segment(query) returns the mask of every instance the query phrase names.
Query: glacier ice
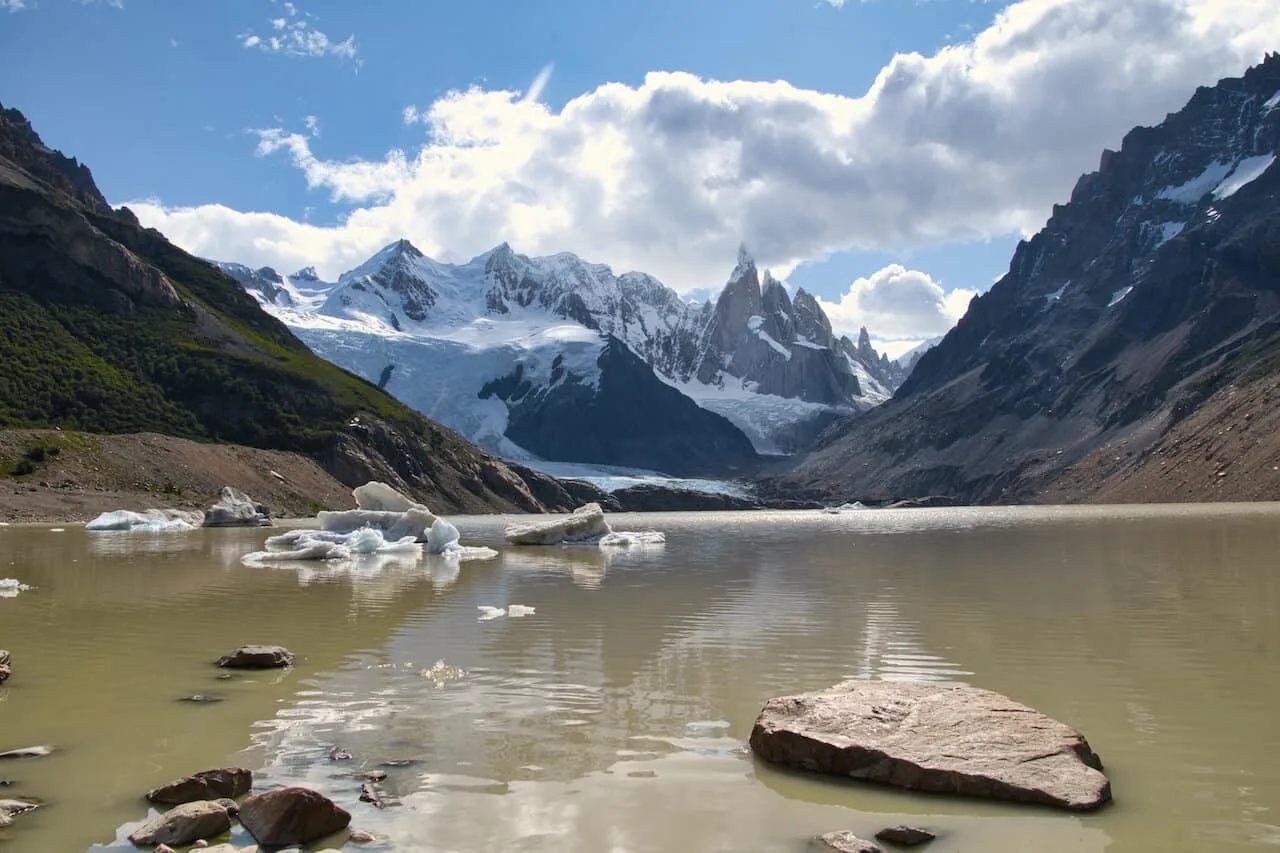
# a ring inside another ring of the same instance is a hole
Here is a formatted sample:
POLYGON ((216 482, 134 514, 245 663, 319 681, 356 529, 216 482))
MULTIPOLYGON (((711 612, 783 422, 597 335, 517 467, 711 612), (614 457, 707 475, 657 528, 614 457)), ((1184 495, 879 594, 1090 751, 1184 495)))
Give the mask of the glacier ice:
POLYGON ((453 524, 442 518, 436 518, 428 532, 426 544, 428 553, 437 554, 444 553, 449 546, 457 543, 460 537, 459 531, 453 524))
POLYGON ((485 605, 478 606, 479 614, 478 621, 489 621, 500 617, 506 615, 506 609, 485 605))
POLYGON ((620 548, 629 548, 665 544, 665 534, 658 531, 643 531, 633 532, 621 531, 609 533, 600 539, 599 546, 603 548, 613 547, 620 548))
POLYGON ((204 514, 199 512, 167 509, 150 509, 143 512, 120 510, 103 513, 86 524, 85 530, 97 532, 109 531, 118 532, 168 532, 189 531, 200 527, 204 519, 204 514))
POLYGON ((249 564, 319 560, 346 560, 354 556, 392 554, 421 554, 422 546, 411 536, 388 540, 377 528, 365 527, 346 534, 306 529, 289 531, 266 539, 266 550, 245 555, 242 562, 249 564))
POLYGON ((513 618, 519 618, 530 615, 534 615, 536 611, 535 607, 518 604, 512 604, 505 608, 486 605, 479 605, 477 608, 479 612, 478 621, 489 621, 506 616, 513 618))

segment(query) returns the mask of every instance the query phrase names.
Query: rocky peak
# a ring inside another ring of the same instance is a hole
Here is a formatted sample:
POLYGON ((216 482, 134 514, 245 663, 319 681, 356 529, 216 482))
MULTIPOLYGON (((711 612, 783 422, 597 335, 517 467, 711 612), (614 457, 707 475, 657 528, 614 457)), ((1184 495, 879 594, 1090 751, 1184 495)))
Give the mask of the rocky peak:
POLYGON ((284 283, 281 275, 273 268, 269 266, 264 266, 255 271, 256 275, 268 281, 278 284, 284 283))
POLYGON ((298 281, 315 282, 319 282, 319 277, 315 266, 308 266, 290 275, 290 278, 298 281))
POLYGON ((89 169, 73 157, 68 158, 60 152, 45 145, 23 113, 16 109, 6 109, 0 103, 0 155, 22 168, 34 177, 96 212, 111 213, 111 208, 98 189, 89 169))
POLYGON ((874 360, 878 357, 871 341, 868 329, 864 326, 860 327, 856 348, 860 356, 874 360))
POLYGON ((834 345, 834 338, 830 321, 814 296, 801 287, 796 293, 793 302, 793 312, 796 334, 805 338, 818 345, 830 348, 834 345))

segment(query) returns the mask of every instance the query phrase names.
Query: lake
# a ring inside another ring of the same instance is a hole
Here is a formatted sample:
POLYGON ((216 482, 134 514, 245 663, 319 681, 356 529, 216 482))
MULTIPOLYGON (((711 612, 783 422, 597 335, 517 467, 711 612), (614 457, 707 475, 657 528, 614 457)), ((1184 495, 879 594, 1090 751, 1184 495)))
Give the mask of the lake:
POLYGON ((257 788, 293 782, 319 788, 353 813, 352 826, 380 836, 366 851, 630 851, 800 853, 815 833, 847 828, 865 836, 905 821, 940 832, 928 851, 1131 851, 1276 850, 1280 841, 1280 507, 1247 505, 654 514, 612 517, 615 528, 665 530, 666 546, 608 553, 592 548, 504 548, 501 517, 456 517, 466 544, 488 544, 504 552, 489 563, 373 558, 353 568, 248 568, 239 559, 262 545, 266 530, 216 530, 163 534, 88 533, 73 525, 0 528, 0 573, 36 587, 0 602, 0 646, 14 652, 14 676, 0 691, 0 750, 49 742, 58 750, 47 758, 0 762, 1 796, 37 796, 50 804, 0 832, 4 852, 133 849, 120 839, 147 814, 143 791, 200 769, 233 764, 253 768, 257 788), (927 796, 783 772, 754 761, 743 747, 755 715, 770 696, 826 687, 848 678, 927 679, 992 688, 1081 729, 1104 760, 1116 802, 1093 815, 927 796), (287 645, 299 658, 292 670, 220 678, 212 660, 239 645, 257 642, 287 645), (360 782, 343 773, 386 763, 388 809, 358 801, 360 782), (516 604, 537 608, 531 616, 480 621, 477 607, 516 604), (219 696, 213 705, 176 701, 195 692, 219 696), (329 760, 335 746, 351 754, 350 761, 329 760))

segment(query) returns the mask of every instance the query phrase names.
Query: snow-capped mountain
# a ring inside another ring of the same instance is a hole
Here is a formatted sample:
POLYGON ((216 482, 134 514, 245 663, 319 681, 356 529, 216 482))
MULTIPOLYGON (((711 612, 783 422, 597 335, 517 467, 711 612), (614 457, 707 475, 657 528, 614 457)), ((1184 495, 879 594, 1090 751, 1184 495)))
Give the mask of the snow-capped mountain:
POLYGON ((398 398, 490 450, 510 458, 590 462, 651 468, 674 474, 720 472, 743 464, 756 453, 790 452, 800 446, 837 416, 888 400, 905 372, 874 351, 864 331, 859 344, 835 336, 817 301, 801 288, 793 298, 766 270, 762 278, 745 250, 716 303, 689 303, 651 276, 633 271, 622 275, 568 253, 539 258, 518 255, 505 243, 463 264, 438 263, 401 239, 333 282, 321 282, 311 267, 288 276, 232 263, 217 264, 320 355, 382 386, 398 398))
MULTIPOLYGON (((1219 389, 1275 377, 1280 359, 1280 78, 1280 52, 1243 74, 1197 90, 1184 107, 1155 126, 1134 128, 1117 151, 1103 151, 1098 170, 1080 177, 1067 203, 1055 206, 1043 230, 1017 247, 1007 274, 973 302, 955 328, 921 357, 890 403, 831 428, 818 449, 789 477, 786 486, 899 497, 945 494, 976 502, 1029 498, 1077 465, 1074 476, 1100 479, 1128 464, 1161 467, 1157 443, 1219 389)), ((1187 484, 1170 463, 1154 494, 1214 495, 1204 484, 1187 484)), ((1195 455, 1206 460, 1221 433, 1215 423, 1195 455)), ((1270 459, 1264 470, 1231 470, 1231 477, 1270 477, 1270 459)), ((1236 425, 1248 428, 1246 413, 1236 425)))

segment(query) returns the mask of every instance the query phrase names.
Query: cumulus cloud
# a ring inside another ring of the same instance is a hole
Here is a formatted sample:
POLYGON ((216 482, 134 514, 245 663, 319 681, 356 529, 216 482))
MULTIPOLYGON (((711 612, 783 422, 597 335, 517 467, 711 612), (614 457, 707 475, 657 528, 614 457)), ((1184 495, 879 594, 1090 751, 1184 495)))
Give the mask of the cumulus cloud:
POLYGON ((557 111, 515 92, 470 88, 403 111, 404 122, 424 127, 423 144, 370 161, 316 155, 308 138, 279 127, 261 131, 258 153, 287 158, 313 189, 354 207, 337 226, 319 228, 268 213, 241 213, 217 205, 174 209, 158 203, 133 205, 140 218, 197 254, 289 268, 314 263, 324 275, 336 275, 389 241, 406 236, 425 251, 447 259, 467 258, 505 239, 528 254, 570 250, 620 269, 644 269, 683 291, 722 283, 744 240, 764 265, 780 269, 850 248, 890 251, 1037 230, 1082 172, 1095 168, 1101 151, 1137 123, 1154 123, 1182 105, 1196 88, 1260 60, 1280 29, 1280 4, 1262 0, 1024 0, 1010 5, 968 43, 943 48, 933 55, 900 54, 883 68, 865 95, 856 98, 798 88, 785 82, 714 81, 683 73, 653 72, 638 86, 611 83, 582 94, 557 111))
POLYGON ((963 314, 976 290, 956 289, 949 293, 926 273, 894 264, 885 267, 870 276, 855 280, 847 291, 835 303, 818 299, 837 332, 855 336, 862 325, 874 331, 878 337, 888 340, 918 340, 942 334, 949 330, 963 314))
MULTIPOLYGON (((333 56, 343 59, 357 60, 358 48, 353 34, 342 41, 334 41, 324 32, 315 27, 310 14, 302 14, 292 2, 286 2, 281 5, 285 16, 268 19, 270 31, 263 35, 250 31, 237 35, 237 39, 244 48, 295 57, 316 57, 333 56)), ((122 0, 109 0, 109 2, 122 2, 122 0)))
POLYGON ((0 9, 6 10, 13 14, 26 8, 24 0, 0 0, 0 9))

